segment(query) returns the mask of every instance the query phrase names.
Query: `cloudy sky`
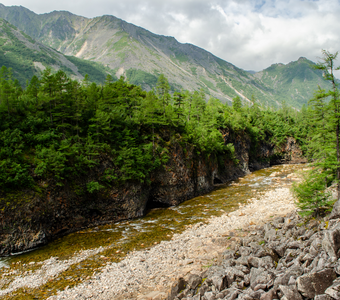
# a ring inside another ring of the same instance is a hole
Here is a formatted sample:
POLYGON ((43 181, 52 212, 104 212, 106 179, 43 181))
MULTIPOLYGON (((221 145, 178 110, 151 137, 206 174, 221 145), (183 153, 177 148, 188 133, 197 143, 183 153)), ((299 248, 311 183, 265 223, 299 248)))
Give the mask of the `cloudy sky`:
POLYGON ((195 0, 60 0, 56 1, 36 0, 0 0, 2 4, 9 6, 14 5, 21 5, 39 14, 57 10, 65 10, 90 18, 106 14, 110 14, 158 34, 173 36, 182 43, 191 43, 207 50, 219 57, 234 64, 242 69, 259 71, 275 63, 287 63, 303 56, 313 61, 318 61, 321 55, 321 48, 333 52, 340 50, 340 0, 195 0))

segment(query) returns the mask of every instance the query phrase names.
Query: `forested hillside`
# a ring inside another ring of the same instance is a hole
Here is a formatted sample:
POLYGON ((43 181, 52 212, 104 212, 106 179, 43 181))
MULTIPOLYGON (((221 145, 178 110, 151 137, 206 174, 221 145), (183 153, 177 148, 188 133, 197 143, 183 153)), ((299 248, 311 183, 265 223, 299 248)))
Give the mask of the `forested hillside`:
POLYGON ((275 91, 273 97, 280 102, 284 101, 294 107, 300 107, 301 104, 307 104, 308 102, 313 96, 315 89, 319 86, 322 88, 328 89, 332 86, 322 77, 322 71, 315 68, 316 64, 302 57, 297 60, 286 65, 282 64, 275 64, 264 70, 255 74, 256 77, 269 86, 273 87, 275 91))
POLYGON ((306 129, 300 119, 304 116, 290 110, 286 107, 276 112, 261 108, 257 105, 242 107, 240 98, 235 98, 232 108, 223 104, 217 99, 211 98, 207 103, 203 92, 193 92, 184 91, 170 96, 168 80, 162 74, 158 79, 156 91, 145 92, 140 87, 127 83, 122 79, 114 82, 109 74, 103 87, 85 80, 80 83, 67 77, 64 71, 53 73, 48 68, 43 72, 41 78, 34 76, 25 91, 18 85, 7 68, 1 68, 0 137, 0 186, 2 192, 35 187, 40 179, 52 179, 59 185, 63 185, 65 181, 87 171, 95 166, 103 155, 109 157, 112 163, 95 182, 88 182, 87 192, 92 192, 113 184, 121 184, 130 179, 148 183, 150 172, 166 163, 170 144, 179 143, 185 147, 193 147, 199 155, 218 157, 222 155, 232 157, 237 165, 233 144, 225 144, 221 131, 224 127, 233 132, 245 132, 251 137, 254 147, 261 140, 278 145, 283 144, 288 136, 296 137, 302 144, 306 129))
POLYGON ((158 205, 174 205, 212 190, 216 177, 220 183, 242 175, 251 168, 256 169, 274 162, 289 161, 293 146, 297 148, 295 140, 303 147, 307 128, 303 121, 304 115, 285 106, 277 111, 263 108, 255 102, 253 106, 243 106, 240 97, 234 97, 232 108, 215 98, 206 99, 203 91, 184 91, 171 94, 168 80, 161 74, 157 80, 156 89, 148 92, 144 91, 140 87, 126 82, 123 77, 116 81, 108 74, 104 86, 89 82, 87 77, 81 82, 69 78, 63 70, 53 72, 48 68, 43 71, 40 78, 34 75, 24 90, 13 77, 11 70, 1 67, 0 74, 0 218, 3 225, 0 237, 0 251, 2 255, 27 249, 43 244, 62 233, 93 224, 142 216, 149 202, 158 205))

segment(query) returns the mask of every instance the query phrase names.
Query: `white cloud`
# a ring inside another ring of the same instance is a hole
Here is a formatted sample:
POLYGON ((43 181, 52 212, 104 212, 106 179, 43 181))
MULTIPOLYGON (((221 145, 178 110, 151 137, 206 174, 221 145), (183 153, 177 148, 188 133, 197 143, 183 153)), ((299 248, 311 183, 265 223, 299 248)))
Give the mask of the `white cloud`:
POLYGON ((154 0, 127 0, 123 1, 101 0, 94 1, 84 0, 61 0, 57 1, 35 0, 4 0, 3 5, 21 5, 38 13, 43 13, 55 10, 67 10, 76 14, 91 17, 110 14, 139 26, 143 27, 157 34, 173 36, 181 42, 194 44, 211 52, 217 56, 245 69, 260 70, 278 62, 287 63, 304 56, 314 61, 321 55, 321 49, 326 49, 332 52, 340 50, 340 21, 338 17, 340 13, 340 5, 338 0, 254 0, 154 0))

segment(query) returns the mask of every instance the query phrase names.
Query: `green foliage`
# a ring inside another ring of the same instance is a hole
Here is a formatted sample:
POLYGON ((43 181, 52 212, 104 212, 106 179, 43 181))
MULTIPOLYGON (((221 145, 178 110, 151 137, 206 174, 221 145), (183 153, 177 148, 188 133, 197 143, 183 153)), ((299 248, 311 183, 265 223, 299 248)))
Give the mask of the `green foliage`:
POLYGON ((230 143, 226 145, 226 151, 229 152, 230 158, 233 160, 234 164, 238 164, 239 160, 236 158, 234 145, 231 143, 230 143))
POLYGON ((298 184, 293 184, 293 189, 294 193, 298 200, 296 204, 300 209, 299 214, 306 216, 314 216, 319 217, 321 209, 330 209, 335 202, 330 200, 330 193, 325 191, 327 180, 322 170, 315 169, 305 174, 303 182, 298 184))
POLYGON ((275 90, 273 92, 273 99, 280 101, 285 100, 290 105, 299 108, 301 108, 303 104, 307 104, 309 100, 313 97, 313 92, 316 87, 319 86, 324 89, 328 89, 332 86, 327 82, 322 80, 322 72, 314 68, 313 69, 314 63, 304 58, 300 58, 298 61, 292 62, 286 65, 279 64, 275 64, 263 71, 261 80, 269 86, 275 86, 275 90))
MULTIPOLYGON (((87 60, 80 59, 76 57, 72 56, 66 56, 68 60, 78 67, 78 71, 79 73, 84 76, 88 74, 91 81, 94 82, 98 83, 102 83, 105 81, 106 75, 107 73, 111 73, 113 71, 99 63, 87 60)), ((111 74, 116 82, 117 78, 112 74, 111 74)))
MULTIPOLYGON (((295 134, 290 128, 295 122, 288 110, 273 112, 245 106, 232 108, 211 97, 207 103, 203 90, 192 92, 185 91, 177 92, 171 95, 168 81, 162 73, 157 80, 156 90, 147 93, 138 86, 125 82, 123 76, 118 80, 108 73, 102 87, 88 80, 92 78, 86 75, 82 83, 70 79, 64 71, 53 72, 47 67, 39 77, 34 75, 24 91, 12 76, 12 70, 2 66, 0 73, 0 188, 4 190, 18 190, 34 185, 35 180, 53 180, 55 184, 62 186, 66 182, 95 170, 99 177, 87 185, 88 192, 93 193, 107 186, 118 185, 128 181, 136 181, 149 184, 153 171, 164 166, 169 158, 169 148, 178 144, 186 151, 190 149, 199 155, 215 157, 219 162, 225 157, 238 163, 232 141, 226 140, 222 134, 222 128, 228 128, 233 135, 244 134, 251 136, 254 145, 269 138, 274 142, 280 142, 289 134, 295 134), (106 161, 106 168, 101 164, 106 161)), ((134 76, 143 76, 148 74, 136 72, 134 76)))
POLYGON ((97 182, 93 181, 92 181, 88 183, 87 182, 86 187, 88 192, 92 194, 92 193, 97 192, 101 189, 102 189, 105 187, 101 185, 97 182))
POLYGON ((150 88, 156 86, 157 82, 157 78, 155 75, 145 72, 141 70, 135 69, 130 69, 126 71, 126 75, 130 83, 136 85, 141 85, 142 87, 146 86, 150 88))
POLYGON ((242 102, 240 97, 239 96, 235 96, 237 97, 233 98, 232 106, 235 111, 240 111, 242 107, 242 102))
POLYGON ((303 214, 308 215, 313 213, 318 215, 321 208, 326 207, 330 207, 329 194, 325 192, 326 188, 333 182, 337 184, 337 198, 340 199, 340 100, 337 80, 334 78, 335 63, 338 53, 333 54, 323 50, 323 56, 322 61, 317 64, 315 68, 322 71, 324 77, 331 85, 331 89, 327 90, 323 89, 319 86, 318 90, 314 92, 314 97, 310 100, 308 109, 303 109, 303 120, 307 120, 306 124, 309 128, 307 135, 306 151, 309 158, 313 161, 314 171, 307 174, 304 182, 294 187, 294 190, 299 200, 298 204, 301 209, 303 214))

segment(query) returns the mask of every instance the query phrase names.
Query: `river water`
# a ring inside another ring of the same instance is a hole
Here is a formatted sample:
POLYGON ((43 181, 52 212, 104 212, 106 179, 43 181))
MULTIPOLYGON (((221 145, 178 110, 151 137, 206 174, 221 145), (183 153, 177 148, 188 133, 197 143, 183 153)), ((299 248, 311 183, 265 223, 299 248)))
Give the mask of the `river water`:
POLYGON ((100 252, 94 255, 89 255, 81 261, 73 264, 60 272, 47 282, 43 284, 38 288, 31 289, 23 288, 16 290, 14 294, 7 294, 3 299, 45 299, 49 296, 55 294, 58 289, 62 289, 67 286, 71 287, 92 276, 94 272, 99 270, 109 262, 116 262, 122 259, 130 251, 144 249, 165 240, 170 240, 174 233, 183 232, 188 225, 206 221, 212 216, 218 216, 237 209, 239 205, 245 203, 250 199, 254 198, 271 189, 290 184, 291 179, 287 175, 305 167, 301 165, 280 165, 257 171, 237 180, 216 186, 215 190, 208 194, 191 199, 175 207, 151 209, 144 217, 132 220, 92 228, 67 235, 52 242, 48 245, 29 252, 4 258, 0 262, 0 275, 7 280, 0 280, 1 291, 7 288, 18 275, 35 273, 47 259, 56 258, 61 262, 69 260, 82 250, 86 250, 104 247, 100 252))

